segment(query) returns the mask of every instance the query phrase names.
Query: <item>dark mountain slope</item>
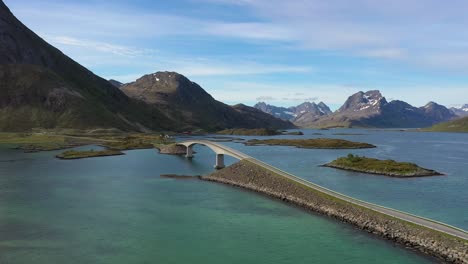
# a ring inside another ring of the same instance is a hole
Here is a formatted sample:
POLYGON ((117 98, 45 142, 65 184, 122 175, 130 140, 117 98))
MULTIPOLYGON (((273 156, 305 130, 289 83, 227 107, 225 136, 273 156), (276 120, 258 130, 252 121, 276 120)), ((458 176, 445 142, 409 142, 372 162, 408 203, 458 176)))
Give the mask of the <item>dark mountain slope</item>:
POLYGON ((59 127, 82 128, 107 127, 113 127, 125 130, 161 129, 173 127, 174 123, 165 117, 156 109, 147 106, 131 99, 107 81, 97 76, 65 55, 57 49, 50 45, 16 19, 4 3, 0 0, 0 54, 1 76, 0 92, 2 97, 0 105, 0 130, 25 130, 34 127, 54 128, 59 127))

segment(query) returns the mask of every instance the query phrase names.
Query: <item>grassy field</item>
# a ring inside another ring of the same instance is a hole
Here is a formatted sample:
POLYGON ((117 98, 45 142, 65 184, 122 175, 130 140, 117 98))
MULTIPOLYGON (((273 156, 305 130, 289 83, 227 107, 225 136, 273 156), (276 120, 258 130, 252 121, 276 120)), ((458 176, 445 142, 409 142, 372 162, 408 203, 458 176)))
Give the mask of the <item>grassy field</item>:
POLYGON ((58 155, 56 155, 57 158, 62 159, 77 159, 88 158, 97 157, 108 156, 123 155, 125 154, 120 151, 116 150, 104 150, 96 151, 92 150, 86 151, 80 151, 70 150, 62 153, 58 155))
POLYGON ((371 148, 375 148, 376 146, 366 143, 349 141, 345 140, 339 139, 317 138, 319 139, 274 139, 258 140, 256 139, 250 140, 243 144, 250 146, 263 145, 295 146, 301 148, 327 149, 352 149, 371 148))
POLYGON ((463 117, 465 118, 462 118, 443 123, 437 124, 429 128, 423 129, 423 131, 444 132, 461 132, 468 133, 468 117, 463 117))
POLYGON ((67 136, 63 135, 40 133, 0 133, 0 143, 14 145, 18 149, 24 150, 25 152, 29 152, 46 151, 64 149, 82 145, 97 144, 103 142, 100 138, 81 137, 67 136))
POLYGON ((349 156, 339 158, 323 166, 347 170, 369 173, 374 174, 378 174, 397 177, 413 177, 428 176, 443 175, 438 172, 420 167, 414 163, 404 162, 399 162, 392 160, 382 160, 371 158, 356 156, 352 154, 347 155, 349 156))

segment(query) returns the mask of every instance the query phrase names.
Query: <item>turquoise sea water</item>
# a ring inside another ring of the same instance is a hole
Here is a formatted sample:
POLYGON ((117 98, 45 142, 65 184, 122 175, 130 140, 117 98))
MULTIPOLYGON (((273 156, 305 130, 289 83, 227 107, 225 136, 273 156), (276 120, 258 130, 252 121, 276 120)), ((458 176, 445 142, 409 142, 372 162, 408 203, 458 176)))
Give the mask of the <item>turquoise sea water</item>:
MULTIPOLYGON (((229 263, 430 263, 434 260, 365 233, 350 226, 261 195, 225 185, 194 180, 160 179, 159 174, 170 173, 197 175, 211 173, 215 155, 206 147, 196 146, 196 157, 191 161, 181 157, 158 154, 156 150, 142 150, 128 151, 127 155, 68 161, 58 160, 52 157, 59 152, 47 152, 27 154, 4 147, 0 150, 0 263, 229 263)), ((352 153, 409 160, 417 151, 412 146, 418 139, 424 148, 417 158, 424 160, 431 148, 438 149, 432 161, 423 161, 421 165, 446 172, 449 176, 406 180, 349 173, 315 166, 350 151, 308 150, 285 147, 249 147, 236 143, 224 143, 310 180, 357 197, 432 217, 463 227, 467 222, 466 198, 467 180, 466 148, 461 147, 468 141, 466 135, 450 134, 454 143, 440 142, 440 137, 431 134, 364 131, 368 135, 354 136, 339 136, 378 144, 379 148, 371 150, 360 150, 352 153), (404 148, 404 154, 397 151, 404 148)))

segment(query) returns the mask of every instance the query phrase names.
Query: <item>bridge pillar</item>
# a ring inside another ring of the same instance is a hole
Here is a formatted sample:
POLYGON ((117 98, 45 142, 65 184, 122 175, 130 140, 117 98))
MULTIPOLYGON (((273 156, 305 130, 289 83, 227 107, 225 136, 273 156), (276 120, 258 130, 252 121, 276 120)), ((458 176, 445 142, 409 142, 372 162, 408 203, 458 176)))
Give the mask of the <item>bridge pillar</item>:
POLYGON ((188 146, 186 149, 186 153, 185 157, 188 158, 192 158, 193 156, 193 151, 192 146, 188 146))
POLYGON ((224 154, 216 154, 216 163, 214 167, 216 169, 221 169, 225 167, 224 160, 224 154))

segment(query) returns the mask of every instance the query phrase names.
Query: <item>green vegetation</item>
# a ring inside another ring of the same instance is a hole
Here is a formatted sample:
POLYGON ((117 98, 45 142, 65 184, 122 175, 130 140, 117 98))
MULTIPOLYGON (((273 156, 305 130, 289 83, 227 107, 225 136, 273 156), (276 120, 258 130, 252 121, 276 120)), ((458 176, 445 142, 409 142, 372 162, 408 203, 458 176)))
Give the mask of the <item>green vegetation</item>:
POLYGON ((243 144, 250 146, 261 145, 269 145, 290 146, 294 146, 300 148, 328 149, 354 149, 371 148, 375 148, 376 146, 366 143, 356 142, 339 139, 318 138, 316 139, 274 139, 258 140, 256 139, 250 140, 243 144))
POLYGON ((262 128, 260 129, 246 129, 240 128, 238 129, 228 129, 222 130, 217 132, 217 134, 228 135, 234 135, 253 136, 266 136, 281 135, 282 133, 276 130, 262 128))
POLYGON ((423 129, 423 131, 444 132, 461 132, 468 133, 468 117, 458 119, 447 122, 437 124, 429 128, 423 129))
POLYGON ((91 144, 96 144, 101 142, 101 140, 94 138, 76 137, 60 135, 57 135, 53 133, 48 134, 46 133, 0 133, 0 143, 9 144, 15 145, 15 148, 23 150, 26 152, 30 152, 47 151, 64 149, 79 146, 91 144))
POLYGON ((168 138, 163 134, 144 134, 138 133, 140 134, 134 134, 128 135, 122 138, 119 138, 120 146, 117 144, 107 144, 106 147, 113 149, 127 150, 136 149, 140 149, 157 148, 161 146, 172 144, 175 142, 173 138, 168 138))
POLYGON ((122 150, 143 149, 149 149, 154 148, 153 140, 151 140, 147 138, 136 136, 127 136, 117 141, 110 142, 103 144, 103 146, 109 149, 116 150, 122 150))
POLYGON ((62 159, 78 159, 95 157, 110 156, 120 155, 124 155, 125 154, 120 151, 116 150, 106 150, 96 151, 92 150, 88 151, 81 151, 69 150, 71 151, 66 151, 58 155, 56 155, 57 158, 62 159))
POLYGON ((170 144, 174 142, 171 138, 167 138, 165 135, 147 134, 119 134, 115 131, 103 130, 82 131, 78 130, 69 130, 60 132, 50 131, 44 131, 33 133, 0 133, 0 144, 10 144, 26 152, 32 152, 58 150, 93 144, 104 146, 107 150, 99 151, 68 151, 56 156, 59 158, 66 159, 70 159, 105 156, 116 155, 122 155, 121 150, 144 149, 150 149, 170 144), (66 132, 68 135, 57 134, 66 132))
POLYGON ((405 162, 399 162, 392 160, 382 160, 371 158, 356 156, 352 154, 348 154, 348 156, 339 158, 323 166, 329 167, 360 172, 375 174, 378 174, 396 177, 414 177, 429 176, 442 175, 442 174, 433 170, 422 168, 417 165, 413 163, 405 162))

